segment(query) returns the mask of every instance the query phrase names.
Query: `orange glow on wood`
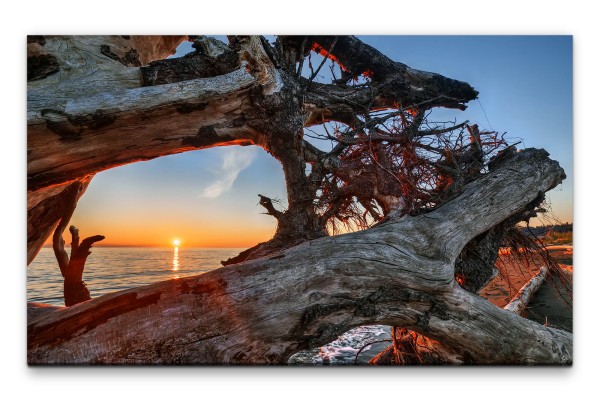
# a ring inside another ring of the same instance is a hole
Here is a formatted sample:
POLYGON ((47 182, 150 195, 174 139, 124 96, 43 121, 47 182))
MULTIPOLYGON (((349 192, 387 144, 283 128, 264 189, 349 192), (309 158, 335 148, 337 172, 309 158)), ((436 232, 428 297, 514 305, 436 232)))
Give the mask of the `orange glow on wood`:
MULTIPOLYGON (((339 65, 342 70, 349 73, 349 69, 334 55, 328 52, 324 47, 317 43, 313 43, 312 47, 312 51, 314 51, 324 57, 326 57, 334 62, 339 65)), ((362 72, 362 74, 365 78, 373 78, 374 73, 371 69, 368 69, 362 72)))
POLYGON ((415 116, 418 114, 418 109, 415 107, 411 108, 409 108, 405 111, 409 114, 414 117, 415 116))
POLYGON ((332 54, 328 54, 328 50, 324 48, 319 44, 317 43, 313 43, 312 48, 312 50, 324 57, 326 57, 334 62, 339 65, 342 70, 349 73, 349 69, 340 62, 339 59, 332 54))

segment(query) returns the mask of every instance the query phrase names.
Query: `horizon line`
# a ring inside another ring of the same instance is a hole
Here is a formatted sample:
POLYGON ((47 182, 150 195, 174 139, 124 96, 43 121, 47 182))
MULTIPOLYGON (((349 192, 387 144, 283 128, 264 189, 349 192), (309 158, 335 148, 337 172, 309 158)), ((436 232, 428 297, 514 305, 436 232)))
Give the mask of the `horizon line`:
MULTIPOLYGON (((92 248, 115 247, 122 248, 131 247, 141 247, 146 248, 146 247, 150 248, 154 247, 165 248, 248 248, 252 246, 217 246, 195 245, 189 245, 185 246, 179 245, 180 246, 168 245, 163 245, 141 244, 105 244, 99 245, 101 244, 95 244, 92 248)), ((44 244, 41 248, 52 248, 53 244, 44 244)), ((68 243, 64 245, 69 245, 68 243)))

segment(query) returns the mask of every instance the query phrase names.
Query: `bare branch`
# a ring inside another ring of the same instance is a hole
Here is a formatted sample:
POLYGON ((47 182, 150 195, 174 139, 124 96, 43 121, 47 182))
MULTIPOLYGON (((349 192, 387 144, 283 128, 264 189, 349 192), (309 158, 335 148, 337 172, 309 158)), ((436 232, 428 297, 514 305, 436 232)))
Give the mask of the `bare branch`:
POLYGON ((300 77, 302 73, 303 66, 305 57, 304 53, 305 47, 307 43, 308 38, 309 37, 305 36, 301 44, 300 49, 300 55, 299 53, 300 59, 298 69, 296 75, 298 77, 300 77))
POLYGON ((68 193, 65 194, 64 204, 62 205, 63 211, 61 218, 54 232, 53 239, 53 248, 62 276, 65 277, 68 271, 69 257, 64 247, 65 242, 62 236, 72 216, 75 209, 81 185, 79 184, 75 184, 67 189, 68 193))
POLYGON ((282 218, 283 212, 277 210, 274 206, 271 198, 258 194, 260 195, 258 195, 260 199, 259 204, 264 207, 267 211, 267 213, 265 213, 274 217, 278 220, 282 218))
POLYGON ((77 250, 79 246, 79 231, 75 226, 71 225, 69 229, 70 232, 72 237, 71 246, 71 254, 70 258, 72 259, 77 250))

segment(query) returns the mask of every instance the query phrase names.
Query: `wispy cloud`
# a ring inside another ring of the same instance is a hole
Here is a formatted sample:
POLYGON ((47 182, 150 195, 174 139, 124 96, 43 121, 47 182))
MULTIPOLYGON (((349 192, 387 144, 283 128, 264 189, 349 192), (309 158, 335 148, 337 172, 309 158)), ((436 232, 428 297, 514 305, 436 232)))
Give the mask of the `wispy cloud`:
POLYGON ((208 198, 216 198, 230 189, 240 173, 250 165, 256 156, 256 148, 234 148, 230 147, 222 156, 222 166, 217 172, 217 180, 212 183, 203 190, 202 196, 208 198))

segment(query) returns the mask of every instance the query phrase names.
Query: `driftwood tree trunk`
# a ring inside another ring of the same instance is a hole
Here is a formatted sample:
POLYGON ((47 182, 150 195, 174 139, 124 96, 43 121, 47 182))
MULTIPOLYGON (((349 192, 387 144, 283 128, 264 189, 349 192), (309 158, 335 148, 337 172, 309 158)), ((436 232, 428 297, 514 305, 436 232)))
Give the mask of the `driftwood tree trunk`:
MULTIPOLYGON (((368 362, 372 365, 440 365, 454 364, 463 362, 459 353, 454 349, 448 347, 438 341, 433 340, 423 335, 401 327, 392 327, 392 344, 368 362)), ((548 274, 548 267, 542 266, 539 272, 530 279, 519 291, 508 304, 503 309, 521 316, 524 311, 536 292, 544 282, 548 274)))
POLYGON ((519 315, 522 315, 533 296, 545 281, 548 274, 548 267, 542 266, 539 272, 528 281, 518 292, 513 298, 504 308, 504 309, 519 315))
POLYGON ((63 238, 63 234, 72 216, 77 204, 77 201, 83 190, 84 184, 76 180, 64 190, 58 197, 59 201, 55 206, 54 215, 58 215, 59 221, 53 235, 53 250, 59 266, 62 275, 64 279, 64 297, 66 306, 71 306, 91 299, 90 294, 83 280, 83 273, 90 248, 96 242, 103 240, 106 237, 99 235, 89 237, 80 242, 79 231, 76 227, 70 226, 69 230, 72 238, 71 247, 71 253, 70 258, 64 247, 65 243, 63 238))
POLYGON ((546 327, 502 309, 460 287, 454 278, 454 262, 467 242, 506 219, 565 178, 563 170, 541 150, 528 149, 520 153, 490 174, 468 185, 460 196, 429 214, 392 220, 365 231, 310 241, 268 257, 222 268, 199 276, 168 281, 104 296, 76 306, 43 314, 28 325, 28 360, 30 364, 51 363, 195 364, 199 363, 282 364, 295 352, 329 342, 352 327, 368 324, 386 324, 405 328, 438 341, 458 355, 457 363, 496 364, 572 364, 572 334, 546 327))

